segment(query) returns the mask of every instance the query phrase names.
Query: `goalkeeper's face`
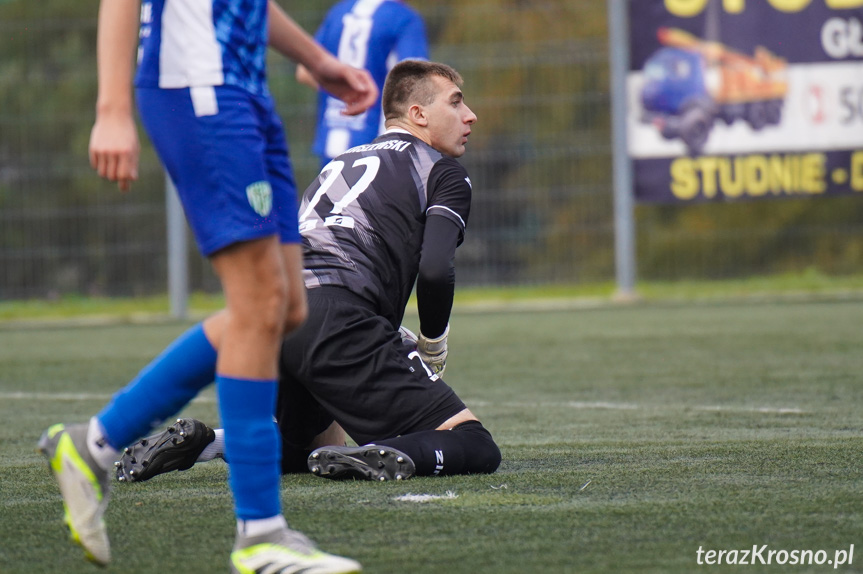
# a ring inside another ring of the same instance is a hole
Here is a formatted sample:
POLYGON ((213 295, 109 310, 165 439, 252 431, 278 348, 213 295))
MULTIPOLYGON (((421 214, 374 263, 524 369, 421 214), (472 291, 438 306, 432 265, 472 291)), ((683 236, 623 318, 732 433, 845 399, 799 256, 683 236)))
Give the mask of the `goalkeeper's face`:
POLYGON ((471 132, 471 126, 477 121, 477 117, 469 107, 465 104, 463 94, 459 87, 451 81, 435 74, 431 79, 436 89, 435 99, 431 104, 422 107, 428 123, 426 127, 431 146, 439 152, 452 157, 459 157, 465 153, 465 147, 471 132))

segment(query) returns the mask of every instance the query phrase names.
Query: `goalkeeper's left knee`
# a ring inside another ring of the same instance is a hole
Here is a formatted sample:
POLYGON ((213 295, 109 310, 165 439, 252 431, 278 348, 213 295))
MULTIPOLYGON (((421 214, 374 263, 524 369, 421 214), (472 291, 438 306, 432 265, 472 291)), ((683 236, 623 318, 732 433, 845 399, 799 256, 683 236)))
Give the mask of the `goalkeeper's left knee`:
POLYGON ((471 420, 452 427, 451 432, 456 432, 465 437, 463 440, 470 452, 469 461, 465 473, 494 473, 501 463, 501 453, 489 431, 477 420, 471 420))
POLYGON ((501 461, 501 453, 488 430, 477 420, 462 422, 449 430, 432 430, 406 434, 393 438, 376 441, 372 444, 392 447, 408 455, 416 465, 416 476, 432 476, 483 473, 492 473, 497 469, 501 461))

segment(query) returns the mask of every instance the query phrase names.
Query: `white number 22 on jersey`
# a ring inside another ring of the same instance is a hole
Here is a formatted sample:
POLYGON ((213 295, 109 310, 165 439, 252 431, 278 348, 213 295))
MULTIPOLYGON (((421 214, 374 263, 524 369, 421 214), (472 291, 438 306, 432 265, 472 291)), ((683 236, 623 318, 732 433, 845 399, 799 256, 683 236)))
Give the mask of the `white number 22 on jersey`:
MULTIPOLYGON (((352 167, 365 166, 363 174, 351 188, 340 198, 329 197, 333 202, 333 207, 330 211, 331 217, 324 219, 324 225, 335 225, 354 228, 354 218, 342 215, 343 210, 366 190, 377 174, 380 166, 380 159, 375 156, 361 157, 353 163, 352 167)), ((345 162, 338 160, 332 160, 323 170, 327 173, 323 182, 310 201, 308 205, 299 218, 300 231, 311 229, 317 225, 317 219, 306 221, 323 196, 328 194, 329 190, 341 174, 345 166, 345 162)))

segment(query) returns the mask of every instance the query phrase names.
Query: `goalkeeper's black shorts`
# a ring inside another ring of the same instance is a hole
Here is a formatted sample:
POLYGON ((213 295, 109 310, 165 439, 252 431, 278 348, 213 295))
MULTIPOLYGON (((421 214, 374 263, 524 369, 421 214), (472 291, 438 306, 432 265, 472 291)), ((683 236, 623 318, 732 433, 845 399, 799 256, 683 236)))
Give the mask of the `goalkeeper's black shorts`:
POLYGON ((281 348, 277 416, 285 449, 303 449, 336 419, 350 437, 360 445, 417 431, 432 430, 466 407, 451 388, 440 379, 432 380, 414 348, 403 342, 398 331, 365 300, 345 289, 338 287, 321 287, 308 290, 309 312, 307 321, 285 340, 281 348))

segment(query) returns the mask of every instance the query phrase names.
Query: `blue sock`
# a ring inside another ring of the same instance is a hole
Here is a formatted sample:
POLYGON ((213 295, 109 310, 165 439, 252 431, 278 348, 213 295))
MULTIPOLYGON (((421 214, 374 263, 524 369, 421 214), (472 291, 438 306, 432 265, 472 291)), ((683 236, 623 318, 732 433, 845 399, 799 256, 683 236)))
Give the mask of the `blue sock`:
POLYGON ((229 465, 229 481, 234 497, 236 515, 239 520, 251 520, 269 518, 281 514, 280 491, 280 466, 281 450, 280 437, 273 417, 275 410, 277 384, 276 380, 260 380, 240 379, 217 375, 216 380, 221 421, 225 430, 225 458, 229 465))
POLYGON ((165 419, 177 413, 205 387, 214 381, 217 353, 205 335, 202 324, 198 324, 185 332, 139 373, 134 380, 114 395, 111 401, 97 416, 105 432, 108 443, 117 450, 122 449, 163 423, 165 419))

